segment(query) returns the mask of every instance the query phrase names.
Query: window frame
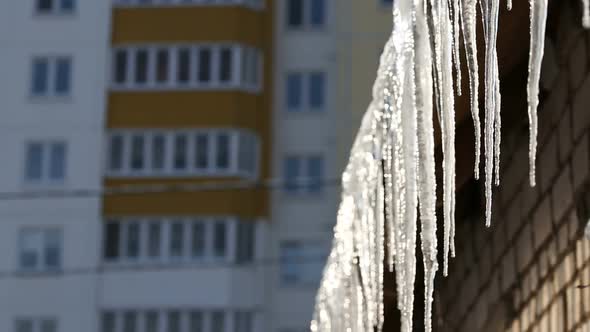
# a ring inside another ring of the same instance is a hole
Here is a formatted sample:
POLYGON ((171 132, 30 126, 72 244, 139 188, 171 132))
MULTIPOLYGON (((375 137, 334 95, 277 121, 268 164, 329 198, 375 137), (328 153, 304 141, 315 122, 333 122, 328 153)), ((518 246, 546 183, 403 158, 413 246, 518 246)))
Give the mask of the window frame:
POLYGON ((69 54, 35 54, 30 58, 29 73, 29 80, 28 93, 29 99, 36 100, 66 100, 71 99, 74 94, 75 82, 74 84, 75 64, 74 57, 69 54), (35 79, 36 73, 35 64, 39 61, 45 61, 47 66, 47 71, 44 84, 45 86, 45 90, 41 92, 35 92, 35 79), (64 59, 69 69, 66 82, 67 88, 65 92, 58 92, 58 63, 64 59))
POLYGON ((67 184, 68 174, 69 155, 70 151, 69 145, 66 139, 32 139, 24 141, 23 162, 23 172, 22 176, 24 187, 32 187, 36 188, 41 187, 47 187, 64 186, 67 184), (33 179, 29 178, 27 172, 29 161, 29 148, 35 144, 39 144, 41 148, 41 160, 40 164, 41 171, 39 179, 33 179), (63 165, 63 178, 51 178, 52 168, 53 148, 62 144, 64 148, 63 165))
POLYGON ((34 15, 39 16, 45 17, 50 16, 61 16, 59 17, 68 16, 74 16, 77 12, 79 3, 75 0, 71 0, 73 4, 72 9, 64 9, 63 2, 66 0, 51 0, 52 2, 51 8, 47 10, 40 10, 39 3, 44 0, 35 0, 33 7, 33 11, 34 15))
POLYGON ((24 226, 18 229, 17 254, 17 272, 24 274, 43 274, 47 273, 51 274, 63 271, 64 265, 64 228, 61 226, 24 226), (25 235, 31 235, 38 232, 39 240, 32 247, 36 255, 36 265, 29 267, 23 266, 23 255, 25 251, 25 235), (57 233, 58 239, 59 263, 54 267, 47 264, 48 234, 53 232, 57 233))
POLYGON ((329 111, 329 94, 330 80, 328 71, 323 69, 292 69, 285 71, 283 78, 283 102, 284 112, 288 114, 324 114, 329 111), (290 107, 290 94, 289 81, 293 74, 299 76, 300 81, 299 92, 299 107, 290 107), (322 82, 321 88, 322 94, 320 97, 322 104, 315 107, 312 102, 313 96, 311 91, 312 85, 312 79, 314 76, 318 76, 322 78, 321 82, 322 82))
POLYGON ((302 2, 301 25, 290 25, 290 9, 289 5, 291 0, 285 1, 284 12, 284 27, 285 31, 292 33, 310 31, 325 31, 329 23, 330 18, 330 14, 329 1, 323 0, 318 1, 323 1, 323 7, 322 20, 321 24, 313 24, 313 9, 314 7, 312 3, 319 0, 300 0, 302 2))
POLYGON ((259 176, 261 144, 259 136, 252 131, 244 129, 227 128, 207 129, 162 130, 158 129, 143 130, 137 129, 121 129, 111 130, 106 136, 106 157, 104 163, 104 171, 107 177, 116 178, 120 177, 129 178, 139 178, 154 177, 158 178, 199 177, 234 176, 247 179, 255 179, 259 176), (143 151, 143 169, 132 169, 131 160, 132 137, 141 136, 144 142, 143 151), (177 170, 175 163, 175 139, 178 135, 186 137, 186 168, 177 170), (154 136, 164 136, 164 168, 155 168, 153 162, 154 136), (218 145, 218 138, 221 134, 228 137, 228 167, 218 167, 217 161, 218 145), (207 168, 201 168, 196 164, 197 152, 196 140, 198 136, 207 137, 207 168), (240 148, 250 148, 254 154, 253 170, 241 169, 240 158, 240 148), (113 169, 113 153, 112 145, 114 137, 122 137, 121 148, 123 152, 121 160, 121 168, 113 169), (243 146, 240 141, 247 136, 251 146, 243 146))
POLYGON ((110 91, 152 91, 235 90, 257 94, 262 93, 264 64, 262 57, 262 51, 256 48, 237 43, 195 43, 191 44, 144 44, 122 45, 112 48, 110 58, 110 91), (136 55, 139 50, 147 50, 146 82, 142 83, 136 82, 136 55), (164 50, 168 53, 167 72, 168 79, 164 82, 158 82, 157 77, 157 55, 160 50, 164 50), (179 55, 181 50, 188 50, 190 55, 188 64, 189 70, 188 81, 183 82, 179 81, 179 55), (244 82, 242 78, 242 67, 250 65, 244 63, 245 59, 243 52, 251 52, 254 66, 251 70, 254 75, 252 82, 244 82), (229 80, 221 82, 221 54, 224 49, 228 50, 231 57, 230 62, 229 80), (207 51, 210 55, 210 60, 208 65, 209 79, 203 82, 200 78, 201 51, 207 51), (126 66, 123 73, 118 71, 119 60, 118 55, 124 56, 126 66), (119 75, 123 78, 120 82, 119 75))

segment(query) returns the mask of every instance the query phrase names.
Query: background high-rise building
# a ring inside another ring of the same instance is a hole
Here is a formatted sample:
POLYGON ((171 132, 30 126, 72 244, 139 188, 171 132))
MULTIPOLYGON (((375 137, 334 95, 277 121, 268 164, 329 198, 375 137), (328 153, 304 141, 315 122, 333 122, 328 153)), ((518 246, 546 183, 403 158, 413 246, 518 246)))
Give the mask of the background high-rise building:
POLYGON ((78 0, 11 0, 0 6, 0 115, 0 145, 5 157, 0 182, 0 193, 0 315, 0 330, 19 332, 210 332, 307 331, 315 295, 330 246, 340 190, 339 177, 360 117, 369 100, 380 49, 390 28, 388 0, 365 4, 352 0, 124 0, 102 1, 78 0))

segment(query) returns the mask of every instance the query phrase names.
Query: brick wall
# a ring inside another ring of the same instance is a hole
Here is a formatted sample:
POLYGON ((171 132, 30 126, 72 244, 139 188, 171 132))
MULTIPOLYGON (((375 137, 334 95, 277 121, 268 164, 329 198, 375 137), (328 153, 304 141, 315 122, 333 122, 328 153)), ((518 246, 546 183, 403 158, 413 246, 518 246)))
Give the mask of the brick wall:
MULTIPOLYGON (((492 229, 486 229, 481 215, 458 221, 457 238, 457 256, 452 263, 448 278, 439 280, 435 302, 436 314, 435 323, 438 331, 590 331, 590 288, 579 288, 584 285, 590 285, 590 241, 583 237, 584 220, 580 220, 576 208, 579 195, 586 187, 589 173, 590 73, 590 34, 581 29, 579 1, 560 0, 553 1, 552 14, 543 70, 543 100, 539 114, 540 125, 537 188, 530 188, 528 184, 528 127, 523 116, 503 135, 502 184, 495 193, 492 229)), ((526 108, 516 101, 513 108, 510 100, 503 100, 507 112, 526 112, 526 108)))

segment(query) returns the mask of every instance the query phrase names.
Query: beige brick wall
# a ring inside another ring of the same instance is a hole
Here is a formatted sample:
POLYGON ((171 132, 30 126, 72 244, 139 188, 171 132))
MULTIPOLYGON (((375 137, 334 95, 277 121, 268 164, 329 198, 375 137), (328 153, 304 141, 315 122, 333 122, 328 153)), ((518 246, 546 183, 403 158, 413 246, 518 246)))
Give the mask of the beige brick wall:
MULTIPOLYGON (((457 256, 452 263, 448 279, 440 279, 435 301, 436 314, 435 323, 438 331, 556 331, 590 331, 590 288, 578 288, 582 285, 590 285, 590 240, 583 238, 584 220, 579 220, 576 208, 577 197, 588 181, 589 170, 590 78, 589 70, 590 58, 590 34, 580 28, 579 1, 560 0, 553 2, 554 17, 551 21, 543 73, 543 102, 539 113, 540 121, 538 169, 537 188, 528 187, 528 131, 526 122, 514 124, 503 140, 502 185, 495 193, 492 229, 485 229, 481 216, 459 221, 457 233, 457 256)), ((506 112, 527 112, 522 106, 511 108, 509 100, 505 102, 506 112)))

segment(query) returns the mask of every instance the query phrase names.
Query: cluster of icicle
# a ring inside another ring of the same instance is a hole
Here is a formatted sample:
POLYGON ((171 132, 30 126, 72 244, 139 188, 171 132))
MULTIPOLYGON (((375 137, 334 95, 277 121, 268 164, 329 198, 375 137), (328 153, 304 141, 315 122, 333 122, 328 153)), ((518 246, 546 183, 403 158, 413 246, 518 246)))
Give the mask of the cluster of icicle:
MULTIPOLYGON (((438 270, 437 253, 437 237, 434 114, 440 123, 443 158, 443 274, 447 275, 449 254, 454 257, 455 211, 455 119, 454 95, 461 94, 460 41, 464 45, 469 75, 471 110, 476 137, 475 178, 479 178, 480 140, 478 56, 476 31, 478 6, 482 14, 485 45, 484 127, 483 131, 486 208, 485 214, 486 226, 490 226, 492 183, 499 185, 500 138, 501 134, 499 70, 496 49, 500 0, 395 0, 393 7, 393 29, 384 49, 373 90, 373 99, 364 117, 342 179, 343 190, 333 244, 316 301, 316 307, 311 331, 349 332, 381 330, 384 319, 384 299, 383 276, 386 269, 395 272, 397 306, 401 313, 401 331, 412 331, 418 228, 424 265, 425 331, 430 332, 435 274, 438 270)), ((547 14, 547 0, 531 0, 531 38, 528 89, 528 113, 530 125, 530 184, 535 185, 535 168, 538 94, 547 14)), ((582 0, 584 5, 584 25, 590 25, 590 0, 582 0)), ((513 4, 508 0, 508 10, 513 4)))

